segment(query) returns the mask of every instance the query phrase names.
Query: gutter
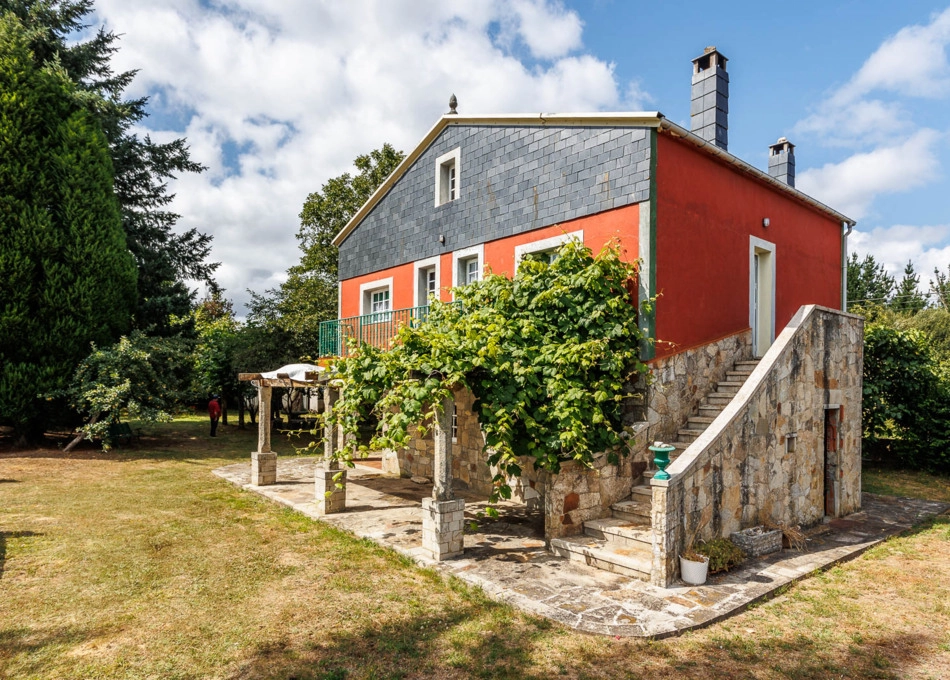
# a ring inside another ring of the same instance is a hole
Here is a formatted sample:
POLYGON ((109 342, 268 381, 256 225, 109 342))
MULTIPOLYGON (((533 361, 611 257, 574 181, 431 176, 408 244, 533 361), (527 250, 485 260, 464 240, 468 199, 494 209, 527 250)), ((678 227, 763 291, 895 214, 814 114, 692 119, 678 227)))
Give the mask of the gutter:
POLYGON ((851 234, 854 227, 854 222, 842 222, 842 229, 846 228, 841 237, 841 308, 844 312, 848 312, 848 297, 847 293, 848 273, 848 261, 847 238, 851 234))

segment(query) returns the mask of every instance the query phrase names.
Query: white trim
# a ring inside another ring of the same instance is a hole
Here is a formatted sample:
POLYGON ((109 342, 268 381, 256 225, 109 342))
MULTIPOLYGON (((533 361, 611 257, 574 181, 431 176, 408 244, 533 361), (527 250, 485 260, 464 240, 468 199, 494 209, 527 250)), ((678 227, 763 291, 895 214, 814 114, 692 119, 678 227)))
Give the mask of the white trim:
POLYGON ((771 346, 775 339, 775 331, 776 291, 777 287, 776 274, 776 244, 750 235, 749 256, 749 314, 750 326, 753 332, 753 355, 757 357, 763 356, 769 347, 761 347, 761 340, 758 336, 759 330, 756 326, 755 317, 756 299, 755 301, 756 283, 753 279, 756 270, 755 261, 758 254, 763 253, 769 253, 769 270, 768 274, 771 291, 771 296, 769 313, 770 319, 768 346, 771 346))
POLYGON ((434 206, 437 207, 451 202, 459 198, 461 186, 461 177, 460 146, 438 157, 435 163, 435 181, 434 206), (441 200, 442 194, 442 166, 451 161, 454 162, 455 176, 455 196, 445 200, 441 200))
POLYGON ((371 281, 361 284, 359 288, 359 297, 360 317, 372 312, 366 309, 366 299, 368 293, 384 288, 388 288, 390 295, 390 311, 392 311, 394 293, 393 288, 393 276, 388 278, 371 281))
MULTIPOLYGON (((413 306, 420 306, 420 291, 419 287, 420 281, 420 270, 432 267, 434 266, 437 285, 436 290, 436 295, 438 298, 441 287, 440 255, 414 262, 413 267, 413 306)), ((428 295, 426 299, 428 302, 428 295)))
POLYGON ((453 289, 459 285, 458 278, 459 261, 473 256, 477 256, 479 265, 480 278, 483 277, 485 264, 484 259, 484 244, 480 244, 475 246, 455 251, 452 254, 452 287, 453 289))
POLYGON ((514 252, 515 262, 515 272, 516 274, 521 261, 526 254, 551 250, 561 246, 573 239, 578 239, 583 245, 584 235, 583 230, 563 233, 558 235, 536 241, 515 246, 514 252))

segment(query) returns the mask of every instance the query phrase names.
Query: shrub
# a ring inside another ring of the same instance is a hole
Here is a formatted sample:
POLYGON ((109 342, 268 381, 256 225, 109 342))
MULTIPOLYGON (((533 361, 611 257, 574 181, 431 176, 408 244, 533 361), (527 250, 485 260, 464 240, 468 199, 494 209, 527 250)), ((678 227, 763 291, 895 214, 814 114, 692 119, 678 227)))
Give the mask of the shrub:
POLYGON ((701 543, 694 551, 709 558, 709 573, 715 573, 727 571, 742 562, 746 556, 743 550, 727 538, 718 538, 701 543))

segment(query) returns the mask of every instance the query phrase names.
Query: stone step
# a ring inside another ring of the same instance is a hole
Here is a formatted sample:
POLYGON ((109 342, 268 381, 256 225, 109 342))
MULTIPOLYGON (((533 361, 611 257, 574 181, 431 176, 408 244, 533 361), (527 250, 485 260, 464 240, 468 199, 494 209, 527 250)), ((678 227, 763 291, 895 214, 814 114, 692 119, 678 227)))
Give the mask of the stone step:
POLYGON ((743 382, 748 378, 752 371, 727 371, 726 375, 726 379, 730 381, 734 381, 743 382))
POLYGON ((652 531, 651 526, 613 517, 584 521, 584 533, 588 536, 599 539, 606 540, 611 547, 617 547, 632 551, 642 551, 648 555, 652 553, 652 531))
POLYGON ((573 561, 621 575, 642 580, 649 580, 652 559, 649 552, 621 548, 608 544, 606 540, 585 536, 568 537, 551 539, 550 546, 553 553, 573 561))
POLYGON ((632 487, 631 492, 631 500, 644 500, 652 504, 652 487, 647 484, 643 484, 632 487))
POLYGON ((611 507, 611 511, 614 518, 625 520, 635 523, 649 525, 651 521, 652 497, 652 491, 647 488, 650 494, 647 498, 639 495, 633 495, 630 499, 614 503, 611 507))
MULTIPOLYGON (((669 443, 675 447, 676 447, 676 455, 688 448, 692 442, 680 441, 674 441, 669 443)), ((671 461, 674 459, 671 455, 671 461)))
POLYGON ((759 364, 759 360, 743 360, 735 362, 735 369, 738 370, 748 368, 750 372, 759 364))
POLYGON ((714 421, 714 417, 710 416, 696 415, 698 416, 690 416, 687 421, 687 429, 704 429, 714 421))
POLYGON ((734 393, 720 392, 712 392, 706 396, 706 402, 710 405, 715 405, 724 406, 731 402, 735 395, 734 393))
POLYGON ((687 429, 678 429, 679 441, 690 442, 695 441, 705 430, 705 428, 701 429, 687 429))
POLYGON ((731 381, 727 380, 718 382, 716 392, 719 393, 736 394, 743 384, 743 381, 731 381))
POLYGON ((713 420, 723 411, 723 407, 718 405, 699 405, 698 410, 700 415, 708 417, 713 420))

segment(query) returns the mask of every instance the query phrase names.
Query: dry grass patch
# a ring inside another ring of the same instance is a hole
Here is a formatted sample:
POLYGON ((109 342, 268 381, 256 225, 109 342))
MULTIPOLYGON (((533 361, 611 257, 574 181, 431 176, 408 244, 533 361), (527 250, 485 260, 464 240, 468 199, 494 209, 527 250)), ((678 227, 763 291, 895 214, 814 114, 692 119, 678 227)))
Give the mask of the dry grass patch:
POLYGON ((63 459, 56 451, 0 452, 0 534, 0 676, 34 678, 544 678, 829 678, 950 678, 950 523, 943 518, 875 549, 862 558, 794 586, 774 600, 707 629, 659 642, 622 640, 580 634, 488 600, 479 590, 415 567, 400 556, 289 511, 211 476, 212 468, 249 457, 254 434, 229 428, 215 441, 204 436, 204 420, 194 419, 156 429, 140 446, 105 455, 88 451, 63 459))

